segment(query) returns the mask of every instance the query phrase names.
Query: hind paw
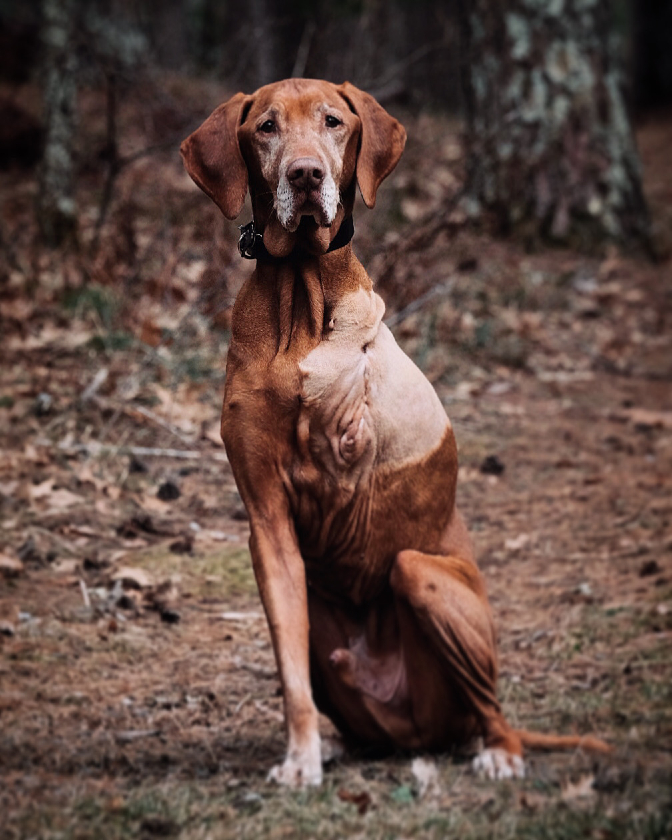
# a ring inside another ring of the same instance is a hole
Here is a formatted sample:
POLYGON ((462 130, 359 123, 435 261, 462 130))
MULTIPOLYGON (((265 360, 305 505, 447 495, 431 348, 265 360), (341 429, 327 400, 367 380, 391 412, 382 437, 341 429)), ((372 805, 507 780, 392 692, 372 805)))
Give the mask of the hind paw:
POLYGON ((522 779, 525 775, 525 765, 523 759, 519 756, 497 748, 489 748, 483 750, 473 759, 472 768, 475 774, 491 780, 502 780, 515 778, 522 779))

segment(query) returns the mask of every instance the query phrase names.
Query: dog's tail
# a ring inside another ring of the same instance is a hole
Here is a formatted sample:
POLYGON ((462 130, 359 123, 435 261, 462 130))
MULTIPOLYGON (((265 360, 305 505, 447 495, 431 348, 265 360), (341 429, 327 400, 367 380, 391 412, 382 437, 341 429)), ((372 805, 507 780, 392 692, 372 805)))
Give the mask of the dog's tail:
POLYGON ((612 752, 612 747, 604 741, 592 735, 574 736, 556 735, 531 732, 527 730, 514 730, 525 748, 541 750, 555 750, 580 749, 604 754, 612 752))

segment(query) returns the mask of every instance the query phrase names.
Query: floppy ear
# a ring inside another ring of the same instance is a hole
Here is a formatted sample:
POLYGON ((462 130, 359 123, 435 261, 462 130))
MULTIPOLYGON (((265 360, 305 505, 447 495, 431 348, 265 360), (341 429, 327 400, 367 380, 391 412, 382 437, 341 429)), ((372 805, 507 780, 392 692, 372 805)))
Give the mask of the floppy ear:
POLYGON ((372 96, 345 81, 338 89, 350 108, 361 119, 361 132, 356 174, 362 197, 367 207, 374 208, 377 190, 381 183, 391 172, 398 162, 406 143, 406 132, 402 125, 388 113, 372 96))
POLYGON ((180 150, 186 170, 197 185, 219 206, 225 217, 231 220, 235 219, 241 211, 248 188, 247 170, 240 150, 237 133, 241 120, 244 101, 247 97, 242 93, 238 93, 215 110, 198 129, 182 142, 180 150))

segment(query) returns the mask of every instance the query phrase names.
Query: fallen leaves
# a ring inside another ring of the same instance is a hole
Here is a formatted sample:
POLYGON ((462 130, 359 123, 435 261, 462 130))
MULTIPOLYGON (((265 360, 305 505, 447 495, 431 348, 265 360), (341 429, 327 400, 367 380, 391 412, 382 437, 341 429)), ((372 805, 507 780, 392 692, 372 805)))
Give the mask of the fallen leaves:
POLYGON ((627 422, 631 424, 639 431, 644 431, 656 429, 672 430, 672 411, 659 411, 638 407, 620 410, 612 415, 614 419, 627 422))
POLYGON ((370 794, 366 791, 355 792, 342 788, 338 790, 337 795, 340 800, 344 802, 350 803, 356 806, 358 814, 364 816, 372 805, 372 799, 370 794))
POLYGON ((24 563, 20 559, 11 556, 4 553, 0 553, 0 574, 6 578, 16 577, 24 572, 24 563))
POLYGON ((110 577, 113 582, 121 582, 123 586, 139 590, 147 589, 154 586, 154 581, 151 575, 145 569, 123 566, 114 572, 110 577))
POLYGON ((593 774, 584 774, 575 782, 565 781, 562 786, 561 797, 564 802, 571 803, 577 800, 581 800, 594 797, 596 793, 594 786, 595 778, 593 774))

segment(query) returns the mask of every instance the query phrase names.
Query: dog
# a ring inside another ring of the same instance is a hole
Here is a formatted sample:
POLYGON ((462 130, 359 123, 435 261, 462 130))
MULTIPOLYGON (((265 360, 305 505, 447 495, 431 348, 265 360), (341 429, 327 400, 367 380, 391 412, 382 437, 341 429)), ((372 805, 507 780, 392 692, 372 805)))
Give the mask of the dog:
POLYGON ((240 254, 256 260, 256 268, 235 299, 221 429, 232 472, 249 515, 251 558, 272 641, 283 693, 287 741, 286 759, 270 771, 269 778, 289 786, 320 785, 323 772, 317 710, 329 716, 347 742, 378 749, 445 750, 481 740, 473 768, 492 779, 524 776, 523 746, 609 748, 599 739, 542 735, 514 730, 505 719, 496 695, 497 667, 495 635, 488 600, 465 524, 455 505, 458 459, 452 426, 431 384, 399 347, 383 321, 384 305, 351 248, 353 206, 357 186, 367 207, 374 208, 378 188, 400 160, 407 136, 403 127, 373 97, 349 83, 292 79, 264 86, 251 95, 237 94, 220 106, 180 147, 186 171, 230 221, 237 218, 250 191, 254 221, 241 232, 240 254))

